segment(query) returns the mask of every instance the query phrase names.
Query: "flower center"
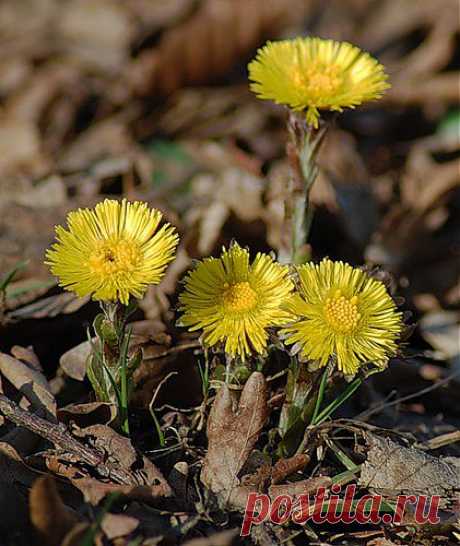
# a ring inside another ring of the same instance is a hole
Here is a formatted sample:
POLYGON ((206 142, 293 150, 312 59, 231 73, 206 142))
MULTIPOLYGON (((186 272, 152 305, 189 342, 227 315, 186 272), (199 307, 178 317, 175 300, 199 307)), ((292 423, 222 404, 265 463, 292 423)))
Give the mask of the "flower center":
POLYGON ((131 241, 123 240, 107 241, 100 242, 96 249, 90 256, 88 261, 90 268, 93 273, 105 276, 114 275, 121 273, 129 273, 134 271, 140 263, 141 253, 137 244, 131 241))
POLYGON ((332 297, 327 298, 324 309, 324 313, 327 321, 333 329, 340 333, 347 333, 354 329, 357 325, 361 315, 358 311, 357 303, 359 298, 356 295, 349 299, 346 298, 342 295, 340 290, 336 290, 332 297))
POLYGON ((232 285, 228 285, 225 290, 223 296, 223 303, 227 310, 237 312, 247 311, 253 309, 257 302, 257 295, 246 280, 232 285))
POLYGON ((336 94, 343 82, 343 77, 338 67, 334 65, 328 65, 326 66, 318 62, 313 62, 305 71, 299 72, 294 75, 294 79, 295 83, 304 87, 305 91, 311 98, 316 99, 324 98, 325 95, 331 95, 336 94))

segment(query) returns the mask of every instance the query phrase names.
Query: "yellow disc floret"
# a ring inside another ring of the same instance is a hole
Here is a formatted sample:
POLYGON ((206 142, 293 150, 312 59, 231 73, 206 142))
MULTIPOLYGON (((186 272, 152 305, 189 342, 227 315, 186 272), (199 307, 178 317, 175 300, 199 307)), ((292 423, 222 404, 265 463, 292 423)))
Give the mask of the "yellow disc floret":
POLYGON ((224 248, 220 258, 208 258, 199 263, 186 277, 185 289, 179 297, 182 313, 181 324, 192 330, 203 330, 203 343, 208 347, 222 344, 225 353, 232 357, 238 356, 243 360, 251 353, 264 354, 267 345, 268 335, 268 328, 285 324, 292 318, 292 314, 281 308, 292 293, 293 284, 289 278, 288 268, 279 264, 268 254, 258 253, 251 264, 248 251, 234 242, 228 250, 224 248))
POLYGON ((350 332, 356 327, 361 316, 357 306, 358 298, 356 295, 349 299, 342 295, 341 290, 337 289, 333 296, 326 299, 324 307, 324 314, 330 326, 336 331, 340 333, 350 332))
POLYGON ((249 311, 255 307, 257 303, 257 294, 246 280, 229 286, 224 290, 223 297, 224 306, 228 311, 241 312, 249 311))
POLYGON ((91 271, 96 275, 105 276, 130 273, 134 272, 141 262, 142 258, 142 254, 137 243, 123 239, 113 241, 99 242, 94 250, 91 254, 88 260, 88 264, 91 271))
POLYGON ((348 375, 355 374, 360 365, 371 362, 383 367, 389 358, 395 354, 397 349, 397 342, 402 330, 402 316, 383 283, 373 278, 363 271, 342 262, 336 262, 326 259, 319 264, 305 264, 297 268, 300 282, 299 291, 288 301, 287 309, 297 316, 297 320, 282 330, 286 337, 286 343, 295 347, 305 359, 319 362, 323 366, 333 359, 341 371, 348 375))

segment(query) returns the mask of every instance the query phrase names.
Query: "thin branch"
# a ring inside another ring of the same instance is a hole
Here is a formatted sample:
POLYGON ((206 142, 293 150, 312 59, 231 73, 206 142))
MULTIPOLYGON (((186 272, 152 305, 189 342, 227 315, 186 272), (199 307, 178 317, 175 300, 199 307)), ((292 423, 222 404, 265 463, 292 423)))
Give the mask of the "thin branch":
POLYGON ((460 370, 452 373, 446 377, 438 381, 433 384, 418 391, 397 399, 391 402, 383 402, 374 407, 362 412, 355 417, 355 419, 360 420, 368 419, 370 416, 381 411, 385 409, 399 404, 413 399, 429 393, 446 384, 456 377, 460 376, 460 370))
POLYGON ((96 449, 86 446, 73 437, 62 423, 57 425, 23 409, 5 396, 0 394, 0 412, 9 420, 19 426, 27 429, 55 445, 58 448, 64 451, 75 455, 86 464, 94 468, 100 476, 112 479, 114 482, 127 485, 138 485, 133 480, 132 474, 124 469, 104 461, 104 455, 96 449))

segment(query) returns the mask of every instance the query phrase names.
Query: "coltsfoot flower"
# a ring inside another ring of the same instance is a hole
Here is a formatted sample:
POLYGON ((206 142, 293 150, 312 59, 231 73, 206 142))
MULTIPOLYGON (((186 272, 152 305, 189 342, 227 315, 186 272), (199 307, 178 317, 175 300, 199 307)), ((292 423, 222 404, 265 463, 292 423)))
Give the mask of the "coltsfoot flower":
POLYGON ((262 353, 266 350, 268 335, 267 328, 285 324, 293 317, 287 311, 282 309, 282 305, 291 294, 293 289, 293 284, 289 278, 288 267, 278 264, 268 254, 258 253, 251 264, 248 251, 234 242, 227 251, 224 247, 220 258, 205 258, 186 276, 184 292, 179 296, 182 314, 180 324, 192 330, 203 330, 203 344, 209 347, 223 342, 225 353, 232 357, 239 356, 243 361, 251 353, 262 353))
POLYGON ((323 109, 341 112, 344 107, 352 108, 364 102, 379 98, 389 86, 384 68, 379 62, 367 53, 347 42, 339 42, 312 37, 269 42, 259 50, 256 57, 248 66, 251 90, 255 92, 259 98, 271 100, 279 104, 284 104, 296 111, 306 111, 307 122, 314 127, 318 127, 319 110, 323 109))
POLYGON ((146 203, 111 200, 107 199, 92 209, 81 209, 69 213, 67 218, 68 230, 60 226, 56 227, 56 242, 46 253, 47 262, 53 274, 59 278, 59 284, 66 289, 75 292, 79 297, 91 294, 94 300, 109 301, 119 300, 126 305, 131 295, 137 298, 142 297, 148 285, 159 283, 169 262, 173 259, 178 240, 175 228, 166 223, 158 230, 162 215, 160 211, 149 208, 146 203))
POLYGON ((335 358, 338 368, 346 375, 353 375, 361 365, 370 362, 382 367, 387 363, 389 357, 396 353, 398 339, 403 326, 402 313, 398 312, 395 304, 383 283, 371 277, 361 269, 354 268, 346 263, 324 259, 319 265, 308 264, 297 267, 300 280, 299 292, 290 299, 287 308, 298 317, 298 321, 284 328, 281 333, 286 335, 285 343, 294 345, 294 352, 299 351, 303 358, 317 361, 323 366, 327 364, 331 358, 335 358))

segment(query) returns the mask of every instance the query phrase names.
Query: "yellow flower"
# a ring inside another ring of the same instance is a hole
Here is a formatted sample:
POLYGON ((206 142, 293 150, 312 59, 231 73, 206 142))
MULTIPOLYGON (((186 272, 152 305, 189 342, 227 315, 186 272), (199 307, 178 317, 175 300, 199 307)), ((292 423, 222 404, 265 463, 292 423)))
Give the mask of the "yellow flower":
POLYGON ((287 335, 286 344, 294 344, 294 352, 299 351, 304 358, 317 361, 324 367, 332 357, 336 360, 338 368, 347 375, 355 374, 361 364, 371 362, 383 367, 390 356, 394 355, 397 348, 396 341, 400 335, 403 323, 401 313, 397 311, 396 306, 382 282, 376 280, 361 270, 342 262, 334 262, 325 258, 319 265, 311 264, 302 265, 297 268, 300 280, 299 293, 294 295, 288 303, 287 308, 298 317, 298 321, 283 329, 281 333, 287 335))
POLYGON ((347 42, 339 42, 312 37, 269 42, 259 50, 256 57, 248 66, 251 83, 251 90, 255 92, 259 98, 272 100, 279 104, 285 104, 297 111, 306 110, 307 122, 314 127, 318 127, 319 109, 341 111, 345 107, 352 108, 366 101, 379 98, 389 86, 383 66, 367 53, 347 42))
POLYGON ((178 237, 173 227, 167 224, 157 230, 163 215, 158 210, 150 209, 146 203, 109 200, 107 199, 93 209, 81 209, 69 213, 67 219, 68 231, 61 226, 56 227, 57 242, 46 252, 47 263, 51 268, 52 273, 59 278, 61 286, 81 296, 92 294, 93 299, 107 301, 119 300, 126 305, 131 295, 138 298, 142 297, 148 285, 159 283, 169 262, 174 258, 174 252, 178 242, 178 237))
POLYGON ((184 290, 179 298, 183 314, 180 323, 192 330, 203 330, 203 343, 209 347, 223 342, 225 352, 232 357, 239 356, 242 360, 253 351, 260 354, 266 350, 268 336, 267 328, 287 323, 293 316, 280 308, 293 291, 293 285, 288 276, 288 267, 277 264, 268 254, 258 253, 252 263, 249 262, 249 252, 234 242, 227 251, 224 247, 220 258, 208 258, 199 263, 186 277, 184 290))

